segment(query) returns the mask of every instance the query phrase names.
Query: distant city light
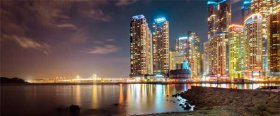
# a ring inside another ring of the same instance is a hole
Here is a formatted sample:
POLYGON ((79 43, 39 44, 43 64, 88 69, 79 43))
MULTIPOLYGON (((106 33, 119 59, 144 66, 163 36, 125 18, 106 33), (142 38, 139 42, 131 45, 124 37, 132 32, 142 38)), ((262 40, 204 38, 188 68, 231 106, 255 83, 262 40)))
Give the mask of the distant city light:
POLYGON ((80 76, 78 75, 77 74, 76 79, 80 79, 80 76))

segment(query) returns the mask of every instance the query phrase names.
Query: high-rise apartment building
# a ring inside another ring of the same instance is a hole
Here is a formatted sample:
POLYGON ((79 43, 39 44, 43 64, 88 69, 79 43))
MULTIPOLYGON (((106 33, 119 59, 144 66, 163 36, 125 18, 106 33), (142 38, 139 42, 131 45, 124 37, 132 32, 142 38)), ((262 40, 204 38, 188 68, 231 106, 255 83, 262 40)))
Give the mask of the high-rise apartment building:
POLYGON ((269 63, 268 65, 270 73, 270 76, 280 76, 280 5, 279 1, 277 4, 276 1, 273 5, 272 13, 268 17, 268 19, 267 19, 269 23, 268 24, 268 47, 269 45, 268 51, 269 63))
POLYGON ((202 65, 200 49, 200 38, 198 34, 194 32, 190 31, 189 31, 187 35, 187 36, 180 37, 177 39, 176 40, 176 46, 177 58, 177 60, 179 56, 181 60, 178 61, 181 63, 182 63, 182 60, 186 60, 188 63, 191 71, 192 77, 200 77, 202 71, 202 65))
POLYGON ((176 53, 177 51, 180 55, 185 56, 187 52, 187 44, 188 36, 183 36, 185 37, 180 37, 177 39, 176 40, 176 53))
POLYGON ((269 21, 268 23, 268 18, 272 12, 273 10, 273 6, 280 2, 276 0, 252 0, 251 3, 251 13, 255 13, 254 14, 258 13, 262 15, 262 47, 262 67, 265 72, 268 72, 268 60, 269 62, 268 56, 269 52, 268 54, 269 49, 268 42, 269 41, 268 38, 269 38, 268 35, 269 28, 268 27, 269 21))
POLYGON ((167 75, 169 71, 169 22, 163 17, 153 20, 155 21, 153 24, 153 38, 152 42, 153 54, 153 70, 154 74, 158 74, 167 75))
POLYGON ((227 65, 228 65, 227 62, 227 35, 225 33, 221 33, 219 34, 218 34, 213 38, 209 40, 209 49, 207 50, 209 53, 209 75, 215 76, 219 77, 227 75, 228 70, 227 65))
POLYGON ((263 71, 262 62, 263 64, 262 57, 263 53, 262 52, 262 41, 263 37, 262 28, 263 28, 262 23, 263 20, 261 19, 263 18, 261 14, 253 14, 251 15, 245 19, 244 24, 244 46, 245 52, 244 56, 245 70, 245 78, 254 77, 256 76, 261 77, 263 72, 263 71))
POLYGON ((143 76, 148 75, 153 73, 152 60, 152 37, 151 32, 149 29, 147 21, 146 23, 146 18, 142 15, 136 15, 138 16, 133 16, 130 23, 130 67, 130 75, 131 77, 138 76, 143 76))
POLYGON ((229 77, 233 80, 237 78, 242 78, 243 76, 244 63, 243 59, 244 53, 244 45, 243 30, 243 26, 241 25, 237 25, 233 24, 231 25, 230 25, 228 30, 229 32, 228 42, 229 46, 229 77))
POLYGON ((218 33, 226 32, 229 25, 230 25, 231 21, 231 7, 230 0, 208 0, 207 5, 208 3, 208 39, 210 39, 212 38, 218 33))
POLYGON ((200 38, 197 33, 189 31, 188 34, 188 38, 186 42, 187 42, 186 45, 186 59, 188 62, 189 63, 192 74, 192 78, 195 78, 200 76, 201 72, 201 62, 200 45, 200 38))
POLYGON ((226 76, 228 73, 228 51, 228 44, 227 46, 228 39, 228 27, 231 23, 231 7, 230 0, 210 0, 207 2, 208 6, 208 45, 209 49, 206 51, 210 54, 208 55, 209 59, 209 75, 218 77, 222 76, 226 76))
POLYGON ((202 63, 203 67, 202 65, 203 69, 203 75, 207 76, 209 73, 209 54, 210 56, 209 51, 209 42, 205 42, 204 44, 203 42, 203 48, 204 50, 202 56, 202 61, 203 61, 202 63))
POLYGON ((169 70, 176 70, 177 69, 177 65, 180 64, 182 64, 185 59, 186 58, 178 53, 180 52, 174 51, 170 51, 170 53, 169 58, 170 56, 169 61, 170 59, 169 64, 170 62, 169 67, 170 67, 169 70))

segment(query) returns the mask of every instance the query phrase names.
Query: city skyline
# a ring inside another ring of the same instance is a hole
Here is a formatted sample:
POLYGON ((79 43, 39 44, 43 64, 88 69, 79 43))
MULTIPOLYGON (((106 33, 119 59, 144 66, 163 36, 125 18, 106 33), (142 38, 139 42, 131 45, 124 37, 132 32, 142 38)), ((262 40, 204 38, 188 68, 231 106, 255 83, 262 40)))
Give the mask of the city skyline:
MULTIPOLYGON (((59 76, 74 77, 79 74, 82 77, 88 77, 94 73, 103 76, 128 76, 129 72, 129 21, 131 17, 138 14, 146 15, 150 29, 154 18, 165 16, 170 23, 170 48, 175 48, 175 42, 177 38, 186 35, 189 30, 198 33, 201 39, 201 44, 207 40, 207 1, 202 0, 196 1, 181 1, 169 2, 163 1, 157 2, 147 1, 126 2, 116 1, 109 3, 106 1, 98 1, 91 3, 83 9, 79 4, 84 5, 88 2, 82 2, 77 5, 70 2, 63 3, 29 2, 23 2, 24 4, 21 12, 16 13, 19 9, 15 8, 13 2, 9 2, 1 4, 2 12, 6 17, 0 22, 7 26, 1 28, 1 43, 1 76, 16 76, 27 79, 30 78, 43 78, 59 76), (34 24, 31 19, 26 19, 31 14, 36 15, 34 24), (133 9, 130 12, 120 8, 121 6, 133 9), (145 5, 156 6, 141 10, 145 5), (46 19, 40 19, 44 17, 39 13, 46 13, 46 19), (119 12, 112 12, 111 9, 119 9, 119 12), (199 20, 205 26, 201 26, 201 23, 193 23, 199 20), (17 21, 14 17, 18 17, 23 21, 17 21), (76 18, 80 15, 83 15, 83 19, 76 18), (193 12, 197 12, 198 15, 193 15, 193 12), (49 9, 47 12, 41 8, 49 9), (40 11, 37 15, 34 11, 40 11), (12 21, 18 26, 12 25, 12 21), (70 10, 73 14, 69 16, 70 10), (118 17, 119 13, 123 16, 118 17), (93 12, 85 12, 87 10, 93 12)), ((237 15, 233 15, 233 22, 239 22, 241 11, 240 7, 241 1, 237 0, 232 2, 232 13, 237 15)))
POLYGON ((156 115, 160 116, 177 115, 211 115, 220 116, 227 115, 231 116, 244 115, 279 115, 280 94, 280 0, 0 0, 0 65, 1 109, 0 115, 6 116, 61 115, 81 116, 86 115, 144 115, 156 115))

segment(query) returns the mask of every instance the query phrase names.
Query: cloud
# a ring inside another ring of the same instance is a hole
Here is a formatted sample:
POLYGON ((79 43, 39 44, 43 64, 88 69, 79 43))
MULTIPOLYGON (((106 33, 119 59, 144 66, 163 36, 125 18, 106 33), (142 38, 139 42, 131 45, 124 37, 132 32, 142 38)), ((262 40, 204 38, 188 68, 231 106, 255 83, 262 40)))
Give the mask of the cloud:
POLYGON ((100 44, 98 45, 104 44, 104 41, 100 41, 98 40, 93 42, 95 43, 93 44, 100 44))
POLYGON ((137 2, 138 1, 140 0, 117 0, 116 5, 117 6, 123 6, 132 4, 137 2))
POLYGON ((107 15, 100 9, 92 9, 90 10, 82 10, 80 11, 82 15, 82 16, 93 19, 94 20, 100 21, 107 22, 112 20, 111 16, 107 15))
POLYGON ((89 49, 86 50, 86 53, 93 54, 108 54, 113 53, 118 51, 119 49, 117 46, 113 45, 106 45, 102 46, 99 46, 89 49))
POLYGON ((116 40, 112 38, 109 39, 101 40, 97 40, 93 42, 95 45, 101 45, 105 43, 112 43, 116 40))
MULTIPOLYGON (((84 21, 96 22, 97 21, 106 22, 112 20, 112 17, 103 10, 104 6, 108 5, 109 1, 105 0, 98 0, 90 1, 84 0, 80 1, 76 0, 65 0, 59 1, 55 0, 45 1, 37 0, 39 1, 12 1, 7 2, 1 1, 0 5, 1 23, 0 29, 1 33, 0 37, 2 40, 3 34, 10 38, 24 48, 45 50, 48 45, 43 42, 49 38, 55 38, 47 41, 54 49, 62 44, 81 44, 86 42, 89 38, 89 29, 88 31, 89 24, 84 23, 84 21)), ((112 2, 113 4, 116 2, 112 2)))
POLYGON ((68 23, 64 23, 66 24, 59 24, 55 27, 66 29, 74 29, 74 30, 78 28, 76 25, 68 23))
POLYGON ((109 42, 115 41, 115 39, 111 39, 113 38, 105 40, 109 42))
MULTIPOLYGON (((32 9, 30 10, 34 15, 34 16, 38 22, 42 25, 46 27, 53 28, 59 27, 59 25, 68 24, 74 25, 72 24, 71 23, 71 17, 67 13, 71 8, 73 6, 72 2, 68 1, 52 1, 48 2, 44 1, 33 1, 32 4, 34 5, 25 5, 26 7, 26 9, 32 9)), ((28 4, 27 2, 23 2, 23 3, 28 4)))
POLYGON ((79 29, 75 31, 75 32, 70 39, 70 42, 73 43, 78 44, 85 43, 88 39, 88 37, 86 31, 83 29, 79 29))
POLYGON ((45 54, 48 54, 50 51, 50 47, 49 45, 45 43, 41 43, 37 42, 30 38, 16 36, 16 35, 9 36, 7 35, 2 35, 6 38, 12 40, 17 43, 20 47, 27 49, 33 49, 41 51, 45 54))

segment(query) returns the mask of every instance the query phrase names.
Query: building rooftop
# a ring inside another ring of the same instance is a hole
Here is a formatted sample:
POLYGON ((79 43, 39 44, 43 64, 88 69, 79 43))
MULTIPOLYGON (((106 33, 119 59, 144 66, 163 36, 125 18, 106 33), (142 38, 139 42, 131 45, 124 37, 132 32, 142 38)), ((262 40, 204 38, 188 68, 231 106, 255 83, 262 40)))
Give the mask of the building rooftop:
POLYGON ((161 23, 166 21, 166 18, 164 17, 158 17, 160 18, 156 18, 155 21, 157 23, 161 23))
POLYGON ((143 15, 136 15, 132 17, 132 19, 139 20, 140 19, 144 19, 146 17, 143 15))

